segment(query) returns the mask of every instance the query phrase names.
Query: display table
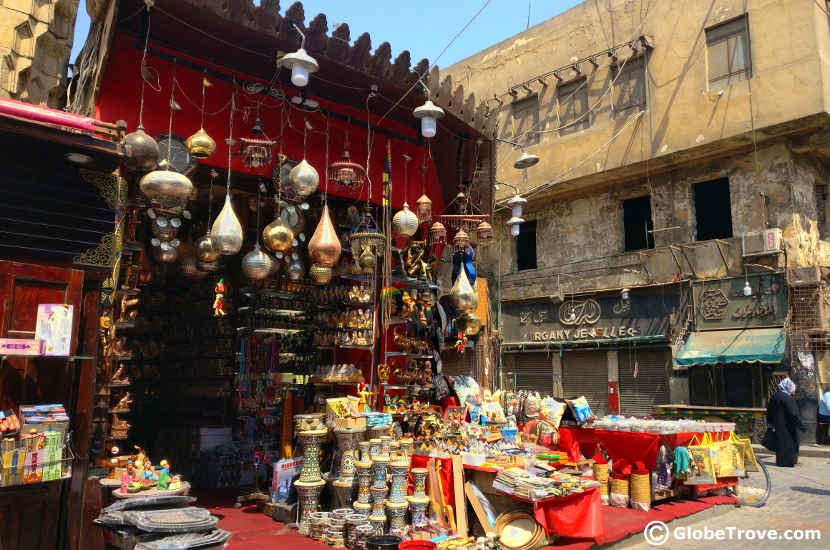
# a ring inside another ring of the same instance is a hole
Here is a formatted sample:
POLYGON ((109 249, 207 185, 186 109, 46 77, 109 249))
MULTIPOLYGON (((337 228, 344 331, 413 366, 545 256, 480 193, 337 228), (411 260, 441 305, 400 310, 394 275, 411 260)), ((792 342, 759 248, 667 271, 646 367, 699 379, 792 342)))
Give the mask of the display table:
MULTIPOLYGON (((657 455, 660 445, 666 445, 671 449, 680 446, 688 446, 696 432, 686 432, 671 434, 662 434, 646 432, 638 432, 581 428, 560 427, 559 432, 560 438, 559 449, 568 453, 569 460, 574 461, 578 460, 580 452, 587 457, 593 457, 597 452, 597 445, 601 444, 607 451, 611 459, 625 459, 632 464, 639 461, 643 462, 647 468, 652 469, 656 466, 657 455)), ((712 434, 714 439, 718 440, 729 436, 729 432, 717 432, 712 434)))
POLYGON ((532 505, 534 518, 545 530, 548 536, 553 535, 574 538, 596 539, 604 534, 604 528, 601 498, 599 487, 593 487, 583 492, 535 501, 528 500, 509 493, 499 492, 512 498, 532 505))

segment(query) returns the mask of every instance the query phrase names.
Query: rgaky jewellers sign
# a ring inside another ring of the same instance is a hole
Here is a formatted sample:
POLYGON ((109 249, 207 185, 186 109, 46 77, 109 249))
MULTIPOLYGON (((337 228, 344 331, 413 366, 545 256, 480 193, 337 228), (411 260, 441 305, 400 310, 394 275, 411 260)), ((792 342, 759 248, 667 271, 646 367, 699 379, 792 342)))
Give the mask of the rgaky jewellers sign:
POLYGON ((537 342, 554 344, 596 340, 626 340, 639 337, 669 337, 669 318, 676 313, 680 297, 675 289, 662 288, 655 291, 631 291, 629 300, 622 300, 619 294, 600 296, 584 296, 576 298, 566 298, 562 303, 556 304, 549 300, 539 300, 504 303, 502 307, 502 318, 505 344, 537 342))

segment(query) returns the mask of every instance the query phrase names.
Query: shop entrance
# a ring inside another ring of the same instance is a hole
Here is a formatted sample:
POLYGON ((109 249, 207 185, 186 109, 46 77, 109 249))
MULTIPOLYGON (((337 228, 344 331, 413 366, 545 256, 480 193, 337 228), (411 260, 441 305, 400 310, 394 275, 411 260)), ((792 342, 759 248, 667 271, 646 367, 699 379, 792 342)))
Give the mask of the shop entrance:
POLYGON ((547 395, 553 393, 553 379, 552 360, 550 354, 543 352, 526 352, 517 357, 514 373, 515 386, 516 390, 525 390, 536 391, 543 395, 547 395))
POLYGON ((605 352, 587 351, 576 351, 572 352, 566 352, 563 358, 563 379, 564 397, 569 398, 585 396, 596 417, 604 416, 608 410, 608 376, 607 357, 605 352))
POLYGON ((619 388, 621 413, 627 416, 648 416, 652 414, 656 405, 666 404, 668 400, 667 371, 671 364, 671 356, 669 348, 662 349, 628 350, 619 352, 619 388))

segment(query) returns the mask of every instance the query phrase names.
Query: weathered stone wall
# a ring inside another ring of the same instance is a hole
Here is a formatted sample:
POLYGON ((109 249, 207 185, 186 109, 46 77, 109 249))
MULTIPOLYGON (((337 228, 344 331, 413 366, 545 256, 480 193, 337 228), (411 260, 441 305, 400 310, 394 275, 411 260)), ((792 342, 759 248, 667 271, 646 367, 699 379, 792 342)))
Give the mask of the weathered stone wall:
POLYGON ((0 5, 0 96, 52 107, 63 107, 57 103, 62 95, 73 40, 75 23, 79 0, 1 0, 0 5))
POLYGON ((556 273, 566 273, 580 278, 560 276, 559 283, 567 292, 582 290, 632 286, 651 282, 642 270, 640 256, 635 252, 624 252, 623 200, 651 194, 654 225, 657 229, 678 227, 672 230, 655 232, 655 246, 695 242, 697 233, 693 184, 725 177, 729 178, 734 244, 740 250, 740 236, 763 229, 762 192, 767 196, 768 226, 782 228, 789 269, 826 264, 829 244, 819 239, 816 185, 828 181, 828 169, 806 156, 793 154, 784 143, 757 151, 761 177, 757 178, 752 152, 701 165, 677 170, 641 181, 582 196, 550 201, 530 201, 523 218, 537 221, 537 270, 518 272, 515 240, 508 233, 503 217, 496 222, 496 242, 481 254, 482 271, 508 274, 504 280, 507 287, 515 286, 508 295, 511 299, 551 294, 557 284, 556 273))

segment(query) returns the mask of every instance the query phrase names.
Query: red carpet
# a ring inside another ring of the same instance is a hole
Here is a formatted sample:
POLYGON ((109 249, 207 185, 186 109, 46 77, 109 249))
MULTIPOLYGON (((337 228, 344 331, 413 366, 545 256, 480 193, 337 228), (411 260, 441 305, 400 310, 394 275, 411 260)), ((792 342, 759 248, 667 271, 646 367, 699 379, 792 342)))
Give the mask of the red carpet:
POLYGON ((697 500, 684 500, 671 502, 653 507, 649 512, 638 511, 630 508, 620 508, 608 506, 603 506, 603 520, 605 531, 603 536, 596 540, 559 539, 553 546, 543 547, 552 550, 585 550, 595 545, 600 545, 618 541, 629 535, 641 532, 649 522, 657 520, 667 523, 674 519, 690 515, 720 504, 733 504, 737 501, 732 497, 715 496, 701 498, 697 500))
MULTIPOLYGON (((196 504, 206 507, 220 518, 219 527, 233 533, 227 550, 261 550, 265 548, 275 548, 289 550, 323 550, 330 547, 295 533, 279 534, 285 526, 256 511, 256 506, 249 506, 238 509, 234 508, 236 492, 201 492, 196 495, 199 499, 196 504)), ((648 512, 637 511, 632 509, 603 506, 604 535, 596 540, 559 539, 555 545, 543 547, 550 550, 585 550, 595 545, 602 545, 620 540, 631 534, 641 532, 648 522, 656 520, 667 522, 680 517, 685 517, 720 504, 735 504, 734 497, 705 497, 700 499, 671 502, 654 507, 648 512)))

